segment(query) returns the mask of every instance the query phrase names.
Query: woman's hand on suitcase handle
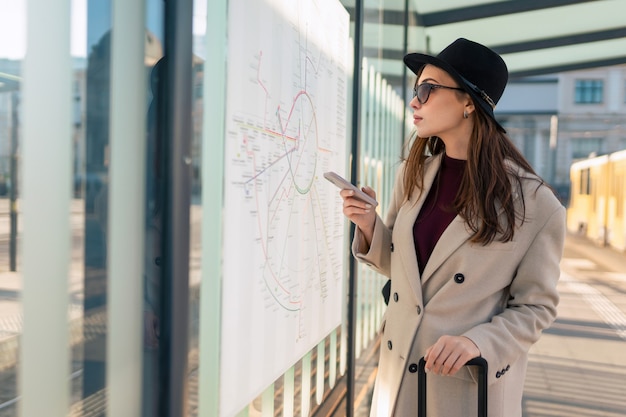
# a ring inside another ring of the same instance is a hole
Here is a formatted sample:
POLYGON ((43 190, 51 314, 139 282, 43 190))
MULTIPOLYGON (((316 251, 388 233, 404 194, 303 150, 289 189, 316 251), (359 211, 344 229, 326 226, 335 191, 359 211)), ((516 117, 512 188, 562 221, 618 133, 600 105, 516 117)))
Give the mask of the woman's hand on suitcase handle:
POLYGON ((444 376, 450 376, 456 374, 469 360, 481 355, 480 351, 473 341, 464 336, 452 336, 444 335, 437 340, 437 342, 428 348, 424 356, 425 362, 425 371, 444 376))

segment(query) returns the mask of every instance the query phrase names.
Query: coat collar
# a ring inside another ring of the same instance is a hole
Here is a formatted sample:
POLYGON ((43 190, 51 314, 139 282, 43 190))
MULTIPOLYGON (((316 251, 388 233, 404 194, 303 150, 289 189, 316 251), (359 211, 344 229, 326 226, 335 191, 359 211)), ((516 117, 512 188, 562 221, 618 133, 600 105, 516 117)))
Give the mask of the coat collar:
MULTIPOLYGON (((471 233, 462 217, 457 215, 447 227, 437 242, 425 267, 421 279, 421 286, 425 283, 449 256, 459 247, 469 239, 471 238, 471 233)), ((419 206, 412 219, 411 224, 413 225, 426 198, 433 184, 442 162, 443 154, 440 154, 433 157, 432 161, 427 167, 425 172, 424 191, 421 193, 419 206)), ((411 238, 413 238, 412 234, 413 228, 411 226, 411 238)), ((414 244, 412 249, 415 251, 414 244)))
MULTIPOLYGON (((446 229, 438 241, 420 278, 413 236, 413 227, 418 215, 433 184, 443 159, 443 154, 439 154, 432 157, 426 162, 424 176, 424 190, 420 193, 419 189, 414 189, 410 200, 402 206, 403 215, 398 217, 394 228, 397 232, 393 235, 397 246, 400 250, 400 255, 406 273, 414 292, 419 300, 422 295, 422 285, 429 280, 441 265, 462 245, 472 237, 472 233, 462 216, 457 215, 446 229)), ((521 175, 522 171, 513 161, 506 160, 505 164, 510 169, 521 175)), ((513 193, 515 201, 521 197, 516 189, 513 193)))
POLYGON ((394 229, 394 238, 407 277, 418 300, 422 298, 422 286, 454 251, 471 237, 464 220, 457 215, 443 233, 435 247, 421 277, 419 272, 413 236, 413 226, 429 192, 433 184, 442 161, 443 154, 433 156, 426 164, 424 175, 424 190, 420 193, 419 189, 414 189, 411 198, 402 206, 403 215, 398 217, 394 229))
POLYGON ((421 279, 422 285, 431 278, 434 273, 448 257, 464 243, 471 238, 471 234, 467 226, 465 221, 461 216, 457 215, 443 233, 439 239, 426 265, 421 279))

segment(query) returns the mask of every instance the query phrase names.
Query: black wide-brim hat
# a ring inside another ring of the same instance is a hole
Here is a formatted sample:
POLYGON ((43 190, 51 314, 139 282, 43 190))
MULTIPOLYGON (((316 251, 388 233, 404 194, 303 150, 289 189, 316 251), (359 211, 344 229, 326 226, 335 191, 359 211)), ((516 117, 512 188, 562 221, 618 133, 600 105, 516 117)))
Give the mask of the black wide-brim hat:
POLYGON ((425 64, 431 64, 442 69, 452 76, 457 82, 472 98, 475 104, 479 106, 496 124, 500 129, 504 130, 495 118, 494 110, 503 93, 508 80, 508 70, 504 61, 497 53, 483 45, 460 37, 435 56, 418 53, 407 54, 404 58, 404 62, 410 70, 417 74, 425 64))

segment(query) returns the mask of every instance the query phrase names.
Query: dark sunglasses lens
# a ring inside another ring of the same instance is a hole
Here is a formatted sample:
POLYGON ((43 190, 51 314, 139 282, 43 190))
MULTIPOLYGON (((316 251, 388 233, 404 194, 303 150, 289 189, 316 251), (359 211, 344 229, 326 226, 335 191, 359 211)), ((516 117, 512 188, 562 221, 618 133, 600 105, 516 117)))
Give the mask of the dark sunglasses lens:
POLYGON ((432 89, 431 85, 427 83, 423 83, 425 84, 421 84, 415 89, 414 90, 416 97, 417 95, 418 100, 421 104, 425 104, 429 97, 430 93, 432 89))

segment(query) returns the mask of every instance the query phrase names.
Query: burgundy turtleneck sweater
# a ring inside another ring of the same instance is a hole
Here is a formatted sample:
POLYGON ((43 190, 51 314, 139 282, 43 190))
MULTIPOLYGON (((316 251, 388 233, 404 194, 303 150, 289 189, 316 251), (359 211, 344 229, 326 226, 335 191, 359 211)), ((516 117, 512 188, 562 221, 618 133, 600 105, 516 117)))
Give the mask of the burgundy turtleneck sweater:
POLYGON ((421 276, 436 244, 444 231, 456 216, 457 214, 454 208, 454 200, 458 192, 465 167, 466 161, 451 158, 444 154, 440 168, 432 187, 429 192, 417 218, 413 228, 414 243, 421 276))

